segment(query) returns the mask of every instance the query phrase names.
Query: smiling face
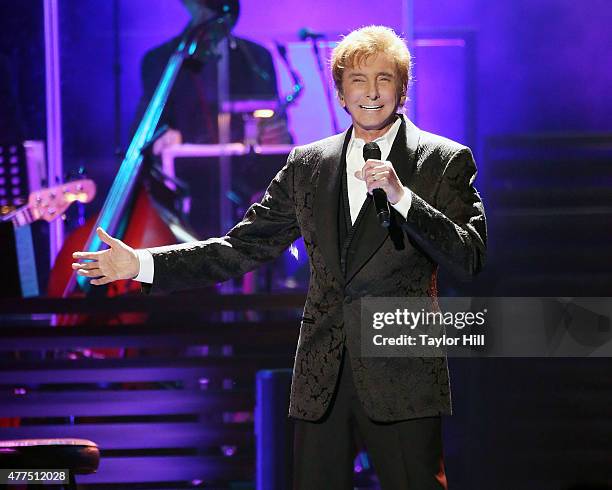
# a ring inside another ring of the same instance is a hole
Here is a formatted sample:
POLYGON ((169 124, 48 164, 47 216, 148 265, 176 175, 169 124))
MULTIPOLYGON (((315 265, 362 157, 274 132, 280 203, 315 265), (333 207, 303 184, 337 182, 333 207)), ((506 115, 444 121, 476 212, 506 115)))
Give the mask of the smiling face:
POLYGON ((345 69, 342 75, 342 84, 338 96, 342 107, 346 109, 351 116, 355 132, 355 136, 369 142, 384 134, 393 123, 395 119, 395 114, 399 106, 404 104, 405 96, 401 95, 401 86, 397 72, 396 65, 391 57, 384 53, 379 53, 362 61, 359 65, 345 69))

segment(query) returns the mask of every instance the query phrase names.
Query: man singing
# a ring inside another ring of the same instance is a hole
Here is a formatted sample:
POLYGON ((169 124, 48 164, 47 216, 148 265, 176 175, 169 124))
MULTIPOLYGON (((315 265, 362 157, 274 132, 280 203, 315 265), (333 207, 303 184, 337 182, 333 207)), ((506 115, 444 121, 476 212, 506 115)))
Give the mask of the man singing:
POLYGON ((73 268, 97 286, 128 277, 151 284, 151 291, 165 291, 204 286, 237 277, 276 257, 298 237, 303 236, 310 260, 310 280, 293 371, 289 414, 295 421, 295 489, 351 489, 354 433, 364 442, 383 489, 446 489, 441 434, 441 415, 452 412, 446 358, 376 358, 360 356, 360 297, 435 297, 438 265, 464 277, 476 274, 484 265, 486 248, 486 225, 483 204, 473 184, 477 170, 469 148, 419 129, 400 112, 405 102, 411 71, 411 56, 404 42, 389 28, 371 25, 352 32, 339 43, 332 55, 332 72, 340 103, 351 116, 352 126, 343 133, 294 149, 259 203, 252 205, 243 219, 223 237, 194 243, 136 251, 98 229, 101 239, 111 247, 107 250, 93 253, 75 252, 74 258, 91 260, 73 264, 73 268), (371 196, 373 188, 385 191, 392 212, 389 228, 380 227, 371 196), (372 142, 378 143, 382 159, 363 161, 363 145, 372 142))

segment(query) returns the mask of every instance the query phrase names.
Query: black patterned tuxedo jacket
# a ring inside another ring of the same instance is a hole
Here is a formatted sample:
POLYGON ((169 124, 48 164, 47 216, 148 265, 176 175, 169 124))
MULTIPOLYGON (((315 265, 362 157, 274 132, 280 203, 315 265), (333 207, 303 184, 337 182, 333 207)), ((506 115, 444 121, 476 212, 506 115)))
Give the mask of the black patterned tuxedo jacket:
POLYGON ((393 421, 450 413, 451 405, 446 358, 365 358, 360 356, 360 297, 432 296, 436 294, 435 284, 438 264, 461 276, 471 276, 483 267, 486 249, 486 225, 483 204, 473 184, 476 173, 475 163, 468 147, 420 130, 402 115, 402 123, 389 157, 402 183, 413 191, 412 203, 406 220, 393 209, 392 226, 386 230, 378 224, 373 203, 367 199, 353 230, 349 234, 352 249, 341 265, 338 222, 342 176, 351 130, 293 150, 284 166, 270 184, 261 202, 250 207, 243 220, 222 237, 195 243, 151 249, 155 269, 152 290, 165 291, 204 286, 238 276, 277 256, 301 235, 304 239, 310 262, 310 280, 296 354, 290 400, 290 416, 315 421, 323 416, 332 398, 345 345, 350 356, 356 388, 367 415, 375 421, 393 421))

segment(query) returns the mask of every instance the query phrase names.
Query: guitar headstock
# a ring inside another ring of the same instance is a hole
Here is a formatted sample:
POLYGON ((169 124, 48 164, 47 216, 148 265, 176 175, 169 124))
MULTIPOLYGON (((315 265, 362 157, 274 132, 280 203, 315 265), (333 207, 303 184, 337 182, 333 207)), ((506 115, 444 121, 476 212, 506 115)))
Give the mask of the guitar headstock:
POLYGON ((95 197, 96 189, 95 183, 89 179, 82 179, 64 183, 54 187, 38 190, 31 193, 28 200, 28 207, 36 219, 43 219, 50 222, 62 215, 70 205, 74 202, 88 203, 95 197))

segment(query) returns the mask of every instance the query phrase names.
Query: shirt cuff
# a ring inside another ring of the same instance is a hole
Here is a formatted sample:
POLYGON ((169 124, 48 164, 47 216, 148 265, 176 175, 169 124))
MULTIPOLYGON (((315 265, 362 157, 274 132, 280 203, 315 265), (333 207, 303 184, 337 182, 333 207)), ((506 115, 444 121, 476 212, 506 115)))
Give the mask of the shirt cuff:
POLYGON ((135 249, 139 262, 139 272, 137 276, 133 280, 140 282, 152 284, 154 275, 154 260, 152 255, 150 251, 146 249, 135 249))
POLYGON ((402 198, 396 203, 390 205, 406 219, 411 206, 412 200, 412 194, 411 190, 404 186, 404 194, 402 198))

